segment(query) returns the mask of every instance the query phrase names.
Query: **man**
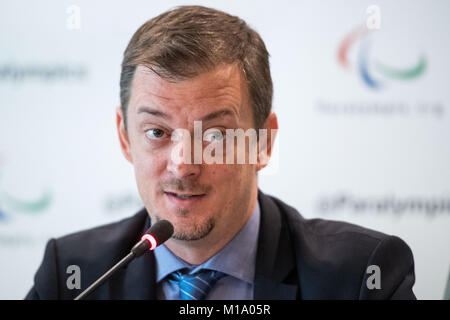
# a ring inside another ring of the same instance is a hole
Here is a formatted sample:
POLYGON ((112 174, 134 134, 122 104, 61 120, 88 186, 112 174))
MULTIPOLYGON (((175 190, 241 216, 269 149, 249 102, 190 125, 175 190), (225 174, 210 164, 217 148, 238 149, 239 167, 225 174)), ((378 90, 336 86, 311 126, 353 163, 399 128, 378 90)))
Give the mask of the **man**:
POLYGON ((88 299, 413 299, 414 265, 411 250, 401 239, 345 223, 316 219, 307 221, 292 207, 258 190, 257 174, 267 163, 278 126, 276 115, 271 111, 272 87, 267 51, 261 37, 240 19, 219 11, 198 6, 185 6, 169 11, 145 23, 133 36, 124 54, 120 84, 121 106, 116 109, 119 140, 124 156, 134 167, 138 190, 146 207, 132 217, 115 223, 48 241, 43 262, 36 275, 34 286, 27 295, 27 299, 73 299, 126 254, 153 222, 163 219, 168 220, 174 225, 174 235, 165 244, 133 261, 90 295, 88 299), (68 288, 66 268, 72 264, 81 269, 81 287, 74 290, 68 288), (237 160, 243 147, 229 139, 230 133, 244 133, 244 161, 237 160), (257 130, 258 149, 251 142, 251 133, 257 130), (256 159, 250 154, 257 149, 256 159))

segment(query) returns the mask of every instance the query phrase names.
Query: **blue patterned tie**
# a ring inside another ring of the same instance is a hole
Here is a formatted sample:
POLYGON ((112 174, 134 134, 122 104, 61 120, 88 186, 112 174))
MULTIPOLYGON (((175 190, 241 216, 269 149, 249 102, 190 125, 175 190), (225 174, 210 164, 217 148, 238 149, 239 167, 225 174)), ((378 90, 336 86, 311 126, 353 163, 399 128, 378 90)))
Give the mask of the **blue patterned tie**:
POLYGON ((203 269, 193 274, 186 273, 186 270, 180 270, 172 273, 170 277, 169 276, 169 281, 176 283, 179 287, 180 291, 181 300, 203 300, 206 296, 210 290, 218 280, 226 275, 222 272, 204 269, 203 269))

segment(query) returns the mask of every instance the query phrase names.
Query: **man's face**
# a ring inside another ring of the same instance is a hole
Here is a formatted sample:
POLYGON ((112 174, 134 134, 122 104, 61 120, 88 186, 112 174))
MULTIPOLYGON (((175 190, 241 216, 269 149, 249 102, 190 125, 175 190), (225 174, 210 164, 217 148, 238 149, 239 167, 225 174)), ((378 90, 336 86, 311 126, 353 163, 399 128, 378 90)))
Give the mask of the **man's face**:
MULTIPOLYGON (((221 65, 210 72, 201 74, 191 79, 175 82, 166 81, 148 69, 140 66, 136 70, 132 85, 127 117, 127 133, 123 127, 123 118, 119 107, 117 111, 117 122, 122 149, 126 158, 133 164, 139 193, 153 221, 163 219, 169 220, 175 227, 174 239, 183 240, 196 240, 208 237, 221 237, 231 230, 239 229, 248 219, 254 204, 257 190, 257 164, 188 164, 174 161, 173 152, 178 142, 172 141, 171 136, 176 129, 187 129, 194 138, 194 121, 202 121, 202 130, 216 128, 225 134, 225 129, 254 128, 253 113, 249 102, 247 86, 237 65, 221 65)), ((209 142, 203 142, 203 149, 209 142)))

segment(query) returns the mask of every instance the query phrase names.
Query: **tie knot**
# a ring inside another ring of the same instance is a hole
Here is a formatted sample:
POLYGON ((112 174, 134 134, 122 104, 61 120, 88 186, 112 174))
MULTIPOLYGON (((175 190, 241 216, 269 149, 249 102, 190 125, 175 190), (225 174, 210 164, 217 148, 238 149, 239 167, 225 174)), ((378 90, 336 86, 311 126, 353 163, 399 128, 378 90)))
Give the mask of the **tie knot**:
POLYGON ((179 286, 181 299, 184 300, 203 300, 218 280, 225 276, 225 274, 221 272, 207 269, 202 269, 195 273, 190 273, 185 269, 174 272, 170 275, 169 281, 175 282, 179 286))

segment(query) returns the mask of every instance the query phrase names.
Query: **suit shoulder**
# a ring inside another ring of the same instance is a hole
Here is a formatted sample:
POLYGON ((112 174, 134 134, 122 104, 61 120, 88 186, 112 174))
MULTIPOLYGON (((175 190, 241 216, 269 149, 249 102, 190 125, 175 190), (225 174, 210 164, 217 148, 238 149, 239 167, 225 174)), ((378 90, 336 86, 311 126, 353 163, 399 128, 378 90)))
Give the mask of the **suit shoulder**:
MULTIPOLYGON (((414 261, 412 252, 408 245, 400 238, 350 223, 340 221, 321 219, 305 219, 297 210, 278 199, 271 197, 270 198, 276 206, 290 233, 298 266, 300 282, 310 289, 304 291, 302 297, 306 299, 333 299, 337 297, 349 299, 361 299, 415 298, 411 288, 414 283, 414 261), (369 291, 366 286, 366 281, 368 277, 367 268, 373 265, 377 266, 383 271, 382 286, 383 290, 369 291), (313 282, 315 286, 308 286, 313 282)), ((275 212, 275 207, 271 206, 275 212)))
POLYGON ((72 233, 55 239, 55 246, 57 247, 59 256, 68 254, 72 257, 92 257, 96 256, 102 252, 109 254, 116 252, 120 254, 130 246, 136 242, 144 229, 147 217, 147 213, 144 208, 134 215, 115 222, 110 223, 84 230, 72 233))
POLYGON ((377 243, 389 237, 389 235, 375 230, 347 222, 335 220, 316 218, 311 219, 304 219, 305 228, 310 232, 314 234, 319 237, 327 237, 335 239, 354 238, 365 238, 369 241, 371 240, 377 243))
POLYGON ((133 216, 119 221, 80 231, 50 240, 47 244, 43 260, 35 276, 35 285, 26 297, 30 299, 74 299, 74 292, 66 287, 69 267, 76 266, 82 271, 81 284, 84 289, 127 254, 131 248, 145 230, 148 215, 147 210, 143 209, 133 216))

